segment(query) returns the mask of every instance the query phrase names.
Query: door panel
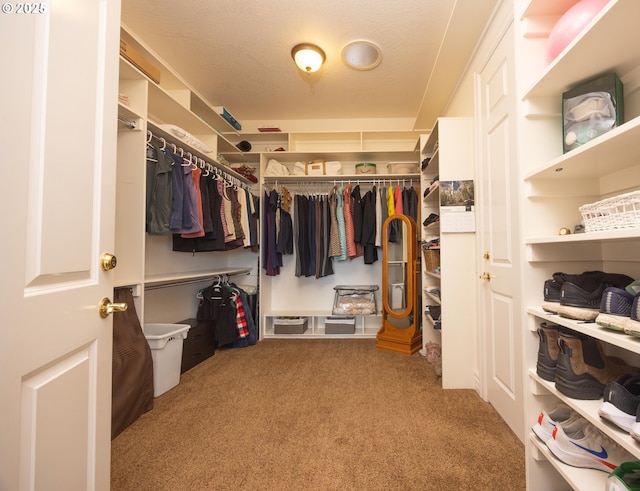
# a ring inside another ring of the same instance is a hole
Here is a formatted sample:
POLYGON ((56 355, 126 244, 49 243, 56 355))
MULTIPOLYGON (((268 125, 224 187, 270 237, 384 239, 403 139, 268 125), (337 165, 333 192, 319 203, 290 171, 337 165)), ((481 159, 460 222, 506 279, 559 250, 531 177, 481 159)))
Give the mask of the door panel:
POLYGON ((0 54, 2 66, 11 67, 11 74, 2 78, 0 100, 3 110, 2 157, 4 162, 0 190, 6 212, 0 215, 2 235, 0 311, 0 475, 0 489, 51 489, 80 490, 109 489, 111 398, 112 319, 98 316, 100 298, 113 295, 113 273, 100 270, 100 253, 113 251, 114 239, 118 56, 120 2, 111 0, 58 0, 39 4, 42 9, 30 14, 6 13, 0 16, 0 44, 11 47, 0 54))
POLYGON ((477 84, 480 112, 479 122, 481 147, 480 198, 481 225, 479 229, 480 251, 488 253, 480 261, 483 273, 488 273, 490 280, 485 277, 480 286, 482 349, 486 377, 484 383, 486 397, 519 438, 524 439, 522 356, 522 340, 520 320, 519 269, 519 256, 517 212, 518 200, 514 190, 518 190, 515 139, 515 83, 513 75, 513 27, 511 25, 479 72, 477 84))

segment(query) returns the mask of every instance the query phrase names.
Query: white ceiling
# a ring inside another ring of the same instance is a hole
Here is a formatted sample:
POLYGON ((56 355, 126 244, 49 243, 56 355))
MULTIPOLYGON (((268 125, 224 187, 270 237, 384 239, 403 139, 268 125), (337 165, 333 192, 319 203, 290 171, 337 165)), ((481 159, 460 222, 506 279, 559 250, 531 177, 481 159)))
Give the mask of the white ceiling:
POLYGON ((428 129, 445 106, 494 7, 500 0, 303 0, 122 0, 122 21, 212 104, 225 106, 240 122, 251 120, 256 126, 282 123, 287 120, 358 119, 406 119, 417 129, 428 129), (380 45, 383 51, 383 62, 372 71, 356 71, 343 64, 340 53, 343 46, 354 39, 368 39, 380 45), (318 73, 307 75, 297 69, 290 55, 291 48, 302 41, 319 45, 326 53, 327 61, 318 73))

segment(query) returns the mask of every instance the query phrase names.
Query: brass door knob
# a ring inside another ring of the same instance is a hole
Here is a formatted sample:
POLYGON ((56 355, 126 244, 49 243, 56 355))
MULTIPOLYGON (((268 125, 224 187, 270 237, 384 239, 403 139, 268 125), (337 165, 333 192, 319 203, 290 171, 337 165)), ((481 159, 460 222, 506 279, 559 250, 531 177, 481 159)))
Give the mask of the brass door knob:
POLYGON ((489 281, 491 280, 491 276, 490 273, 486 272, 484 272, 478 277, 483 280, 489 281))
POLYGON ((113 269, 116 267, 117 263, 117 259, 115 255, 108 253, 103 253, 100 258, 100 262, 101 266, 104 271, 108 271, 113 269))
POLYGON ((99 302, 99 313, 102 318, 106 318, 106 317, 114 312, 122 312, 127 310, 128 305, 125 303, 112 303, 110 299, 105 297, 99 302))

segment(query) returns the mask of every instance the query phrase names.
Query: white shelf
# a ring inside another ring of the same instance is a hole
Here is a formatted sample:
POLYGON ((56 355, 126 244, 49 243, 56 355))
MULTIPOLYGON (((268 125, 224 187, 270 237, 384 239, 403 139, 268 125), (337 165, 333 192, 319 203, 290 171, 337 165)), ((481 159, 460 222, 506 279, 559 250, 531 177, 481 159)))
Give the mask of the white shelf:
POLYGON ((588 421, 626 450, 637 457, 640 456, 640 444, 633 439, 630 434, 612 424, 610 424, 599 416, 598 410, 602 402, 602 398, 595 400, 583 400, 571 398, 566 396, 556 389, 554 383, 544 380, 537 375, 534 370, 530 370, 529 375, 534 384, 538 384, 542 388, 573 409, 578 412, 588 421))
POLYGON ((545 311, 540 307, 529 307, 527 310, 528 313, 537 317, 587 335, 600 340, 614 346, 616 346, 635 353, 640 353, 640 338, 628 335, 623 332, 602 327, 594 322, 583 322, 562 317, 556 314, 549 313, 545 311))
POLYGON ((640 19, 640 3, 635 0, 611 0, 588 25, 547 68, 547 69, 525 94, 524 99, 548 96, 556 97, 578 83, 609 71, 615 71, 621 76, 637 66, 638 28, 638 19, 640 19))
POLYGON ((525 242, 527 245, 548 244, 574 244, 584 242, 608 242, 636 240, 640 238, 640 227, 633 229, 622 229, 602 231, 565 235, 562 236, 558 235, 543 237, 535 237, 527 238, 525 242))
MULTIPOLYGON (((528 173, 524 177, 525 181, 544 180, 555 180, 570 181, 575 179, 592 178, 601 178, 620 170, 637 165, 640 161, 640 148, 637 144, 640 139, 640 117, 637 117, 581 146, 550 161, 528 173)), ((565 186, 571 184, 565 182, 565 186)))
POLYGON ((287 151, 283 152, 264 152, 263 155, 268 159, 275 159, 283 163, 300 161, 298 162, 310 161, 318 158, 322 158, 327 161, 356 162, 368 162, 384 164, 391 162, 408 162, 419 163, 419 154, 414 151, 365 151, 347 150, 345 151, 316 151, 294 152, 287 151))

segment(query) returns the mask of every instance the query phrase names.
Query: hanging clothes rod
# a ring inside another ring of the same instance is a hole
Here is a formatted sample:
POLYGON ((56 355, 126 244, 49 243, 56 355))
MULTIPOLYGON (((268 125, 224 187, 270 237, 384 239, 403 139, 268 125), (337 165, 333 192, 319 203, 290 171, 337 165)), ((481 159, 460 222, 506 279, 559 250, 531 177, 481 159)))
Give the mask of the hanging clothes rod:
POLYGON ((411 183, 420 183, 420 177, 404 177, 392 178, 387 176, 375 179, 371 178, 360 179, 355 177, 346 177, 342 179, 335 178, 331 179, 327 178, 323 180, 311 180, 307 181, 303 180, 299 177, 294 180, 285 178, 271 177, 264 178, 265 185, 277 186, 282 185, 288 187, 303 186, 308 187, 344 185, 372 184, 376 185, 383 184, 395 184, 397 185, 411 183))
POLYGON ((185 285, 219 280, 226 279, 227 282, 230 276, 248 275, 252 274, 250 269, 241 269, 234 271, 230 271, 222 273, 213 273, 200 276, 196 278, 187 278, 163 281, 161 282, 148 284, 143 287, 146 291, 165 288, 174 287, 180 285, 185 285))
POLYGON ((198 154, 194 149, 185 150, 180 145, 180 141, 149 122, 148 123, 147 136, 147 143, 153 138, 162 144, 162 151, 168 146, 172 147, 173 152, 183 157, 189 162, 200 167, 202 169, 211 173, 215 176, 218 176, 231 185, 243 188, 250 192, 250 183, 241 175, 215 161, 198 154))
POLYGON ((122 124, 126 126, 131 129, 136 129, 137 127, 137 123, 136 121, 132 121, 120 116, 118 116, 118 121, 122 124))

